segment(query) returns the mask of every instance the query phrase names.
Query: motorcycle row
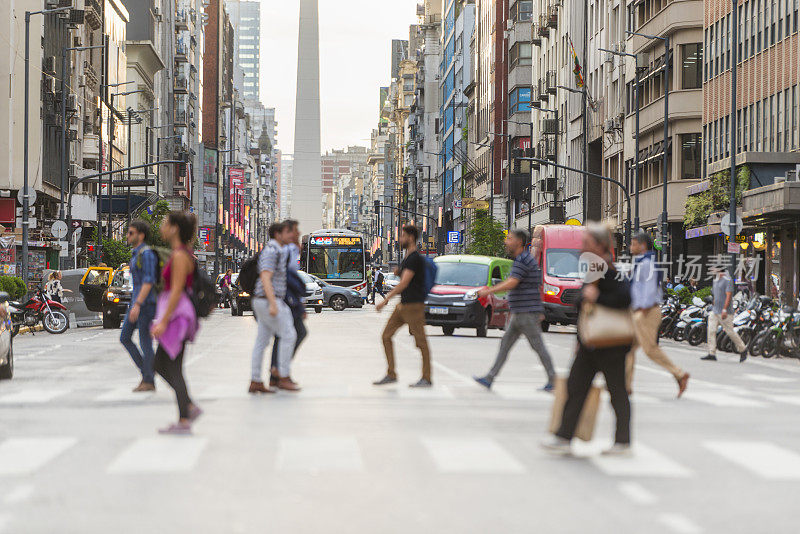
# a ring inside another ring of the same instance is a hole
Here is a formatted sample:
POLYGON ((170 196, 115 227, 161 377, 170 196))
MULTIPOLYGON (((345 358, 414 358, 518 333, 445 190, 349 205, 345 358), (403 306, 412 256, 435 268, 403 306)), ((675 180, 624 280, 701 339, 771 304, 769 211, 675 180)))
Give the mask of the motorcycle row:
MULTIPOLYGON (((748 355, 769 358, 777 356, 800 358, 800 311, 795 307, 781 305, 781 301, 767 296, 755 294, 750 298, 743 294, 738 294, 733 300, 734 328, 746 345, 748 355)), ((706 341, 708 333, 708 318, 712 309, 710 296, 704 299, 694 296, 690 304, 682 304, 676 296, 669 296, 662 306, 662 321, 659 333, 659 338, 670 338, 679 342, 687 341, 691 346, 697 346, 706 341)), ((716 333, 717 349, 729 352, 736 352, 733 342, 720 326, 716 333)))
POLYGON ((24 301, 10 301, 7 294, 3 293, 2 301, 7 310, 8 317, 11 322, 11 336, 17 335, 22 326, 30 327, 32 332, 34 327, 40 323, 46 331, 52 334, 62 334, 69 328, 69 321, 67 315, 67 308, 62 304, 49 298, 40 287, 30 298, 24 301))

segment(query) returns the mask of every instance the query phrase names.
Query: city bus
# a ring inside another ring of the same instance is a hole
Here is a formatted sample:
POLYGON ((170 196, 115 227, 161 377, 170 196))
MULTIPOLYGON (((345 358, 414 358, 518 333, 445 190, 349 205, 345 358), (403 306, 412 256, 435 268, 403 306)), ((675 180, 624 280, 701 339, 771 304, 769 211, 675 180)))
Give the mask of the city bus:
POLYGON ((328 229, 313 232, 303 237, 301 260, 301 269, 310 274, 334 286, 346 287, 359 292, 364 299, 367 295, 367 285, 369 252, 365 250, 363 239, 360 234, 346 229, 328 229))

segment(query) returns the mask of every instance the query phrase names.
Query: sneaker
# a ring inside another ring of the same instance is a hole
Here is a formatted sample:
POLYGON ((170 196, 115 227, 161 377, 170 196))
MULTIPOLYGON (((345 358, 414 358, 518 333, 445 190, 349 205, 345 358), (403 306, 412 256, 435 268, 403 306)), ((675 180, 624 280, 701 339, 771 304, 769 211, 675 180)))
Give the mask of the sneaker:
POLYGON ((271 394, 275 393, 275 391, 265 386, 263 382, 257 381, 251 381, 250 385, 247 392, 253 394, 258 393, 262 393, 271 394))
POLYGON ((689 373, 685 373, 681 378, 677 380, 678 384, 679 390, 677 397, 680 398, 683 394, 687 388, 688 382, 690 377, 689 373))
POLYGON ((493 381, 493 379, 488 376, 481 377, 473 376, 473 379, 478 383, 483 386, 487 389, 491 389, 493 381))
POLYGON ((601 454, 607 456, 628 456, 632 454, 631 444, 627 443, 616 443, 608 449, 604 450, 601 454))
POLYGON ((397 378, 389 375, 387 375, 381 379, 372 383, 377 386, 382 385, 393 384, 397 382, 397 378))
POLYGON ((426 379, 422 378, 417 382, 409 385, 410 388, 427 388, 432 387, 432 382, 426 379))
POLYGON ((189 408, 189 414, 188 418, 191 423, 194 423, 199 417, 203 415, 203 410, 197 406, 193 405, 189 408))
POLYGON ((716 361, 717 359, 715 355, 709 354, 701 358, 701 360, 708 361, 716 361))
POLYGON ((540 391, 549 392, 553 392, 555 388, 555 386, 553 382, 550 381, 542 387, 541 386, 540 391))
POLYGON ((173 435, 186 435, 191 434, 191 424, 187 423, 177 422, 178 423, 173 423, 165 427, 158 430, 158 434, 173 435))
POLYGON ((571 454, 571 445, 570 440, 557 436, 553 435, 541 442, 540 446, 547 451, 551 453, 566 455, 571 454))
POLYGON ((746 349, 740 353, 740 363, 746 361, 747 357, 747 349, 746 349))

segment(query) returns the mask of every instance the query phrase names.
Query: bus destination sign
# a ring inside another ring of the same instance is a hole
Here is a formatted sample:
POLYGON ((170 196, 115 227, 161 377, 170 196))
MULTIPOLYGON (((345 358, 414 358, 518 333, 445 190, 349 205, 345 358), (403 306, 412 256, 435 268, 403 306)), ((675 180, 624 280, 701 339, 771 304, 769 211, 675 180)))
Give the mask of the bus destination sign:
POLYGON ((350 237, 328 236, 323 237, 310 238, 310 244, 318 246, 344 246, 361 245, 362 241, 361 237, 350 237))

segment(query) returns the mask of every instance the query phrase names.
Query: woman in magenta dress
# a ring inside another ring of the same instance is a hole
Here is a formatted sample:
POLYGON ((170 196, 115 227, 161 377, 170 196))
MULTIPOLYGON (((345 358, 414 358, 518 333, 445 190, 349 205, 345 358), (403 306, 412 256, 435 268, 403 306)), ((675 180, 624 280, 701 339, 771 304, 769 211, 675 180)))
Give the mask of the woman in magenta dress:
POLYGON ((164 280, 164 289, 159 296, 156 313, 152 328, 152 335, 160 342, 155 357, 155 370, 175 391, 179 413, 178 421, 158 431, 163 434, 189 434, 193 423, 203 412, 190 398, 183 374, 183 360, 186 343, 194 340, 198 327, 198 321, 194 307, 189 297, 191 291, 196 263, 190 246, 196 235, 196 219, 193 214, 180 211, 171 211, 160 225, 161 236, 171 247, 172 253, 162 272, 164 280))

